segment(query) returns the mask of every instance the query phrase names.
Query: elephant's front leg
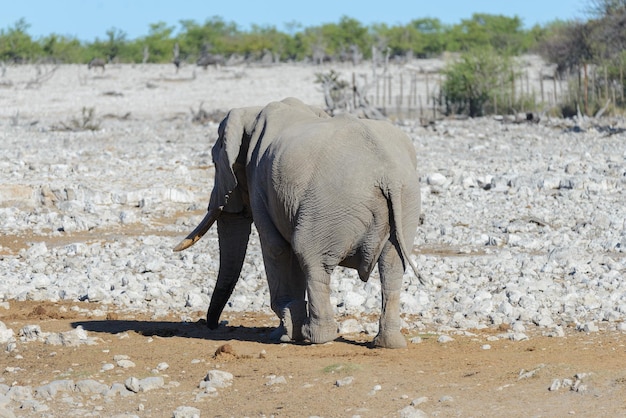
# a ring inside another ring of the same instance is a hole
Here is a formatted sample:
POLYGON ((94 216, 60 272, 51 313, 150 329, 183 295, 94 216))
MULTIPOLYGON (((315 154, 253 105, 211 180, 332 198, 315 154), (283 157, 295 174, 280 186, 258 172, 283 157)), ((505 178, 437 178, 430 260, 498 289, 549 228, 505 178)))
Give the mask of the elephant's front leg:
POLYGON ((330 300, 330 274, 320 267, 317 271, 312 271, 308 268, 307 277, 307 289, 309 316, 308 323, 304 325, 302 332, 305 338, 314 343, 319 344, 331 341, 337 338, 338 334, 338 327, 334 317, 334 312, 330 300))
POLYGON ((244 260, 251 229, 252 219, 250 218, 224 212, 218 220, 218 230, 220 253, 220 262, 218 276, 209 307, 207 313, 207 324, 210 329, 216 329, 219 324, 219 318, 238 281, 244 260))
POLYGON ((379 259, 379 271, 381 280, 382 300, 382 306, 379 324, 379 331, 373 342, 374 346, 389 348, 402 348, 406 347, 406 340, 401 332, 400 309, 400 294, 404 270, 404 266, 399 254, 397 247, 390 242, 387 242, 379 259))

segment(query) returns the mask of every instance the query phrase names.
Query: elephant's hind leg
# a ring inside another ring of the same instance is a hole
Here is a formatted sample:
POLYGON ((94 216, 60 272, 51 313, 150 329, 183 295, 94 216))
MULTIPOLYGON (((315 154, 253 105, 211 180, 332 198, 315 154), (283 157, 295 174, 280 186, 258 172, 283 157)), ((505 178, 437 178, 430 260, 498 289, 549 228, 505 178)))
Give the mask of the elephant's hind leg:
POLYGON ((269 287, 271 308, 281 320, 281 324, 272 334, 272 339, 289 340, 299 341, 304 339, 301 330, 307 318, 307 313, 305 297, 305 278, 297 259, 287 242, 277 235, 269 235, 265 233, 260 235, 265 268, 269 287))
POLYGON ((309 314, 308 323, 304 325, 302 332, 305 338, 315 344, 319 344, 331 341, 337 338, 338 334, 338 327, 334 317, 334 312, 330 303, 330 274, 321 268, 316 274, 307 273, 307 290, 309 314))
POLYGON ((400 295, 404 266, 397 249, 397 245, 387 242, 379 259, 379 270, 381 279, 382 301, 382 306, 379 327, 379 331, 373 342, 374 346, 389 348, 402 348, 406 347, 406 340, 401 332, 401 325, 399 313, 400 309, 400 295))

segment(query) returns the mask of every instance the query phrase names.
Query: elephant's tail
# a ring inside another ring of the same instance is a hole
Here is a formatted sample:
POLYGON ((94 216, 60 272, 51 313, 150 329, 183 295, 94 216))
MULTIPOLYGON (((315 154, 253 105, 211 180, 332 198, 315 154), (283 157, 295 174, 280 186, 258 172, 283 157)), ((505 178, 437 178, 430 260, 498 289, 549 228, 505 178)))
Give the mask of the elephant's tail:
POLYGON ((428 285, 433 283, 429 280, 424 278, 419 272, 415 264, 410 257, 410 253, 406 244, 403 233, 402 212, 401 192, 398 190, 392 190, 388 189, 385 193, 388 200, 391 204, 391 212, 390 216, 393 221, 397 241, 400 248, 401 254, 405 261, 405 262, 409 264, 422 285, 428 285))

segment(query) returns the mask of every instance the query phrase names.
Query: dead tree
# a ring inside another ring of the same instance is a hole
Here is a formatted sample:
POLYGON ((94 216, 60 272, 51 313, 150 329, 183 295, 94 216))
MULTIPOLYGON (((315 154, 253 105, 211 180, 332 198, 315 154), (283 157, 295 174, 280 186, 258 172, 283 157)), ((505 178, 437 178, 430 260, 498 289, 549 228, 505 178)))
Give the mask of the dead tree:
POLYGON ((316 82, 322 85, 327 112, 332 115, 344 113, 349 113, 361 118, 372 119, 385 119, 385 116, 377 109, 369 103, 366 97, 366 91, 370 86, 358 86, 354 74, 353 75, 352 83, 340 79, 339 74, 332 70, 328 73, 318 73, 316 82))
POLYGON ((146 44, 143 49, 143 57, 142 64, 146 64, 148 62, 150 53, 149 52, 149 48, 146 44))
POLYGON ((176 68, 176 72, 177 74, 181 64, 180 55, 179 44, 177 43, 175 43, 173 50, 173 62, 176 68))

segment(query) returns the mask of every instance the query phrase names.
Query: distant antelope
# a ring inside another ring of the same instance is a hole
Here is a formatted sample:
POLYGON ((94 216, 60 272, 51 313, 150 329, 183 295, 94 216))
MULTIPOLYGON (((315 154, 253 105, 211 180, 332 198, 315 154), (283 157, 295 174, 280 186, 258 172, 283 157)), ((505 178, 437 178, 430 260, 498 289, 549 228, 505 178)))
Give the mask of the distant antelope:
POLYGON ((217 68, 221 66, 225 65, 225 60, 223 56, 219 54, 214 54, 206 53, 201 56, 197 61, 197 66, 202 66, 206 70, 209 65, 213 65, 217 68))
POLYGON ((88 69, 94 68, 97 67, 101 67, 103 72, 105 71, 105 64, 106 64, 104 60, 99 58, 93 58, 88 64, 88 69))

